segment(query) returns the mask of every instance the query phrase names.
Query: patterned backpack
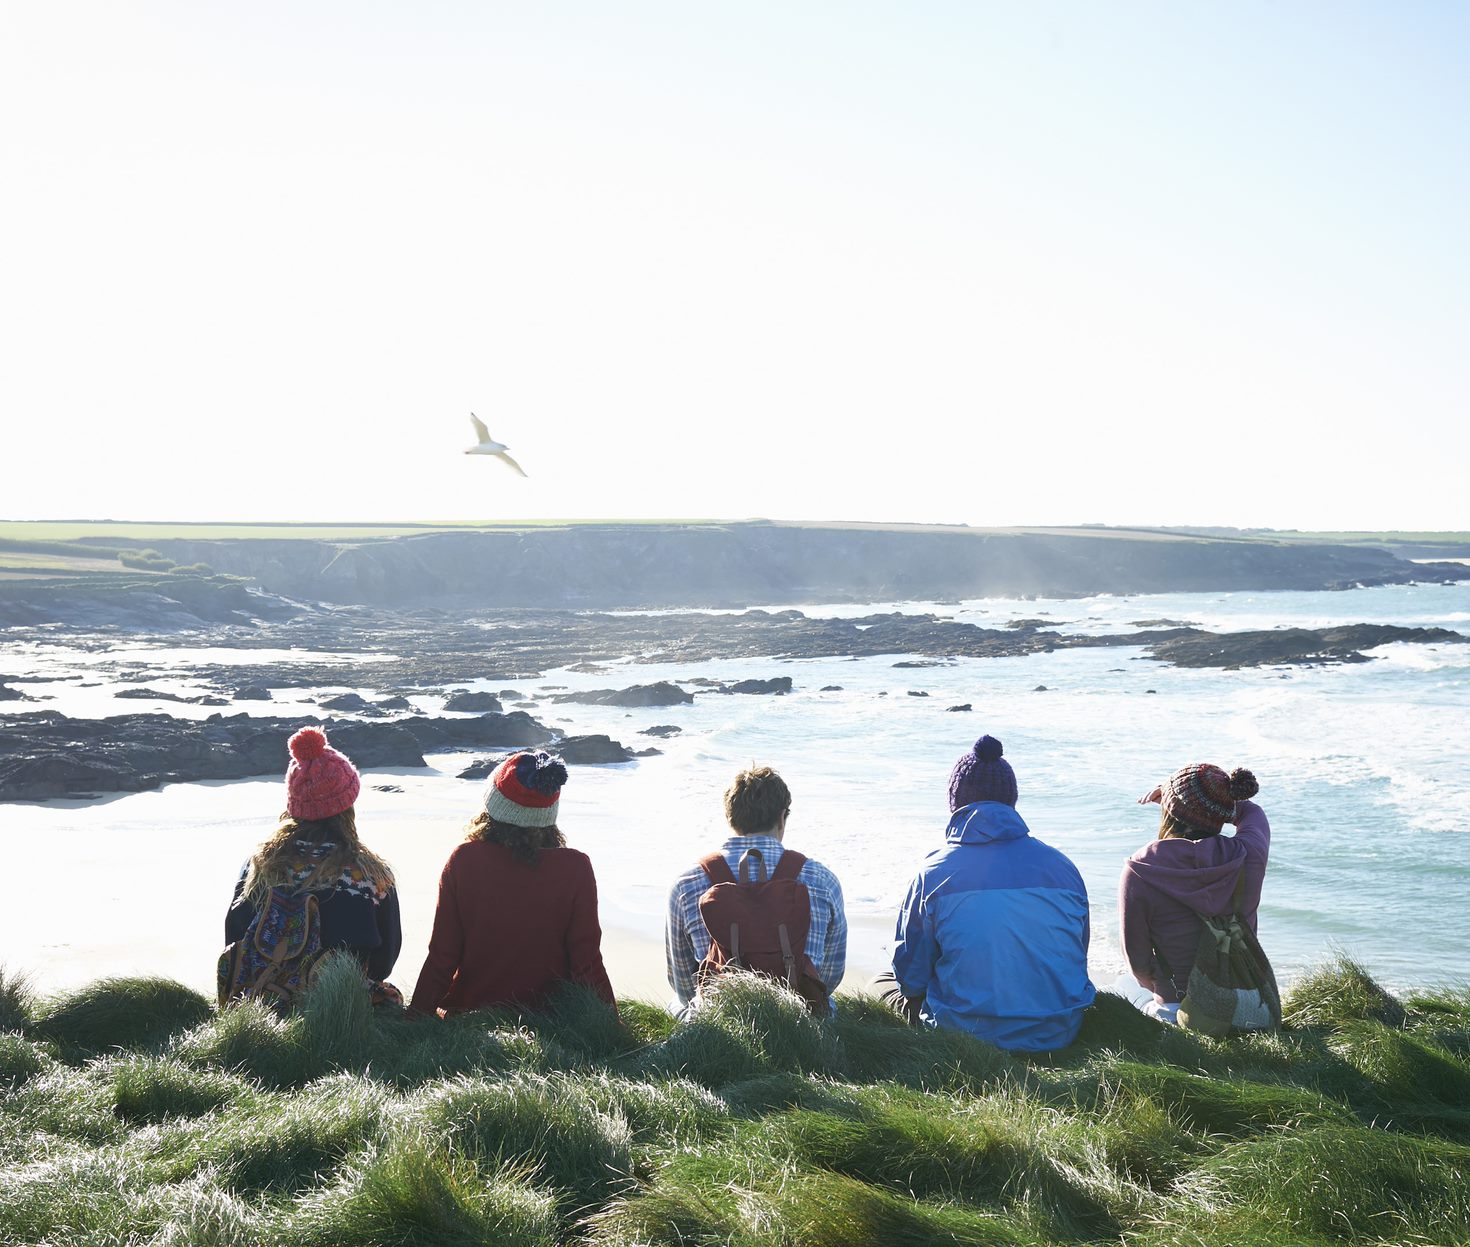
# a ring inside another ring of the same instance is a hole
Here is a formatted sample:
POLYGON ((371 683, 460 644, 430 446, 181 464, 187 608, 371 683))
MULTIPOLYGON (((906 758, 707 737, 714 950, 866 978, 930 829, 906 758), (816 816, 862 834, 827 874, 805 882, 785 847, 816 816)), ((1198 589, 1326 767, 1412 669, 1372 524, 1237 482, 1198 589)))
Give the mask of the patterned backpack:
POLYGON ((259 999, 283 1015, 299 1005, 304 992, 310 987, 323 954, 318 900, 314 895, 272 888, 242 937, 226 947, 217 964, 218 999, 220 1007, 245 999, 259 999))
POLYGON ((753 848, 740 859, 738 879, 721 853, 713 853, 699 862, 711 886, 699 899, 698 910, 712 942, 697 971, 697 982, 702 986, 730 968, 742 969, 781 981, 805 1000, 811 1013, 824 1017, 830 1014, 829 993, 805 949, 810 926, 811 910, 809 889, 797 878, 807 859, 795 850, 785 850, 768 878, 764 858, 753 848))

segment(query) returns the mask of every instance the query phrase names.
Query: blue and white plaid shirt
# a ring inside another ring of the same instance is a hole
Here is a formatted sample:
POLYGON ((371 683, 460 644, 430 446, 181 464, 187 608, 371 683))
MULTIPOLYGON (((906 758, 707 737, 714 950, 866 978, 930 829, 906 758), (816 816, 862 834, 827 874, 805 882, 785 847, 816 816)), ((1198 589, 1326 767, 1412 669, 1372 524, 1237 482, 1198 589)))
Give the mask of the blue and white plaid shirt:
MULTIPOLYGON (((668 979, 682 1009, 696 996, 696 970, 712 943, 698 909, 699 899, 711 885, 702 868, 697 865, 677 878, 670 892, 666 929, 666 958, 668 979)), ((811 917, 805 950, 830 993, 835 991, 845 972, 847 929, 841 885, 834 874, 821 863, 808 859, 797 877, 809 889, 811 917)), ((732 871, 737 871, 740 859, 748 850, 758 850, 769 872, 774 872, 783 850, 781 842, 772 835, 731 836, 720 848, 732 871)))

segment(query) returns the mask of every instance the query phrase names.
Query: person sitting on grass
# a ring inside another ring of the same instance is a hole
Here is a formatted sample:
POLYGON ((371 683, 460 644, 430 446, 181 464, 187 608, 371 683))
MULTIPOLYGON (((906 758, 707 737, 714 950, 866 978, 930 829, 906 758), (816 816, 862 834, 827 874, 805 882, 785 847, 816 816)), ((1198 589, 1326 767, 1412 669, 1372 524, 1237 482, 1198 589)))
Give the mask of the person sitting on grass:
POLYGON ((220 1002, 257 995, 282 1009, 296 1004, 318 954, 342 948, 359 960, 376 1003, 402 1006, 402 995, 388 980, 402 944, 399 902, 392 868, 359 840, 354 807, 362 785, 357 770, 346 756, 330 746, 322 729, 306 726, 290 737, 286 808, 273 835, 259 847, 240 872, 225 920, 226 954, 220 968, 220 1002), (266 971, 272 952, 282 953, 291 946, 286 975, 266 971), (307 909, 289 911, 305 897, 312 897, 320 932, 312 933, 307 909))
POLYGON ((834 1010, 830 999, 844 975, 848 932, 841 885, 829 868, 783 845, 792 796, 782 777, 770 767, 753 767, 738 774, 724 795, 725 815, 734 835, 675 881, 670 893, 666 924, 666 969, 681 1017, 696 1003, 702 985, 729 969, 744 969, 782 979, 803 998, 814 1013, 827 1017, 834 1010))
POLYGON ((1122 945, 1130 970, 1145 992, 1137 1001, 1144 1012, 1165 1022, 1175 1022, 1193 970, 1204 918, 1234 912, 1253 934, 1257 929, 1257 916, 1270 848, 1270 827, 1263 809, 1250 800, 1260 789, 1252 772, 1240 768, 1230 773, 1210 764, 1195 764, 1179 770, 1139 800, 1140 804, 1158 803, 1162 808, 1158 836, 1126 861, 1118 886, 1122 945), (1221 836, 1224 823, 1235 824, 1234 836, 1221 836))
POLYGON ((584 984, 615 1010, 617 1005, 602 957, 596 880, 588 856, 567 846, 558 825, 560 793, 569 773, 563 761, 543 751, 515 753, 495 768, 484 791, 484 808, 469 824, 465 840, 451 854, 442 874, 429 949, 410 1004, 414 1013, 448 1015, 490 1006, 541 1007, 563 981, 584 984))
POLYGON ((1049 1052, 1071 1044, 1096 993, 1088 975, 1089 907, 1085 886, 1074 864, 1061 852, 1033 838, 1016 808, 1019 787, 999 740, 986 735, 954 765, 949 784, 950 817, 943 847, 930 853, 909 888, 898 917, 891 975, 881 976, 877 984, 890 1006, 914 1023, 964 1030, 1003 1049, 1049 1052))

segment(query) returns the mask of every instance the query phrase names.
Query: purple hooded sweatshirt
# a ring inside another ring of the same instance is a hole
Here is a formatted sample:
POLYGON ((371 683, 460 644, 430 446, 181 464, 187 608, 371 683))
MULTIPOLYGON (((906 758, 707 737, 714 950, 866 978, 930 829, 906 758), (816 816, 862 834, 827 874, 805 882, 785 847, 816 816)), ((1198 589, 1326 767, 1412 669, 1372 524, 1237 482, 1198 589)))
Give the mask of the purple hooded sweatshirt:
POLYGON ((1263 810, 1251 801, 1238 802, 1235 835, 1214 835, 1197 841, 1175 838, 1153 841, 1127 859, 1120 879, 1119 898, 1122 942, 1131 973, 1164 1004, 1180 1001, 1194 963, 1202 919, 1230 912, 1236 883, 1244 871, 1244 888, 1238 911, 1245 924, 1255 932, 1258 907, 1269 853, 1270 827, 1263 810))

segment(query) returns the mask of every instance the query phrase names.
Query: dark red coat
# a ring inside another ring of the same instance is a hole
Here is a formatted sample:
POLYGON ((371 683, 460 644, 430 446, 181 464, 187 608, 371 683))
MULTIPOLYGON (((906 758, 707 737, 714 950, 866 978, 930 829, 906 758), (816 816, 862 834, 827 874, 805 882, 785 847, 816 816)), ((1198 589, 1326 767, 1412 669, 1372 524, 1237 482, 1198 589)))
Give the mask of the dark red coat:
POLYGON ((585 983, 610 1005, 616 1003, 601 956, 596 883, 590 860, 582 852, 567 848, 542 849, 535 864, 519 861, 503 846, 479 839, 458 846, 444 868, 428 954, 413 994, 411 1008, 428 1014, 440 1008, 449 1013, 500 1005, 540 1006, 560 981, 585 983))

